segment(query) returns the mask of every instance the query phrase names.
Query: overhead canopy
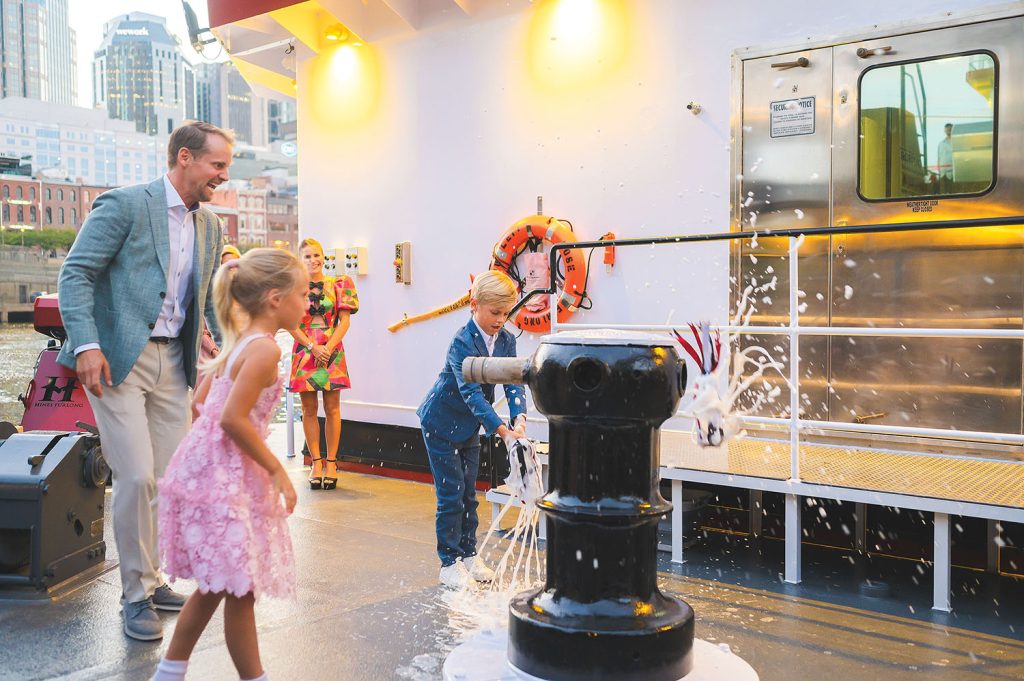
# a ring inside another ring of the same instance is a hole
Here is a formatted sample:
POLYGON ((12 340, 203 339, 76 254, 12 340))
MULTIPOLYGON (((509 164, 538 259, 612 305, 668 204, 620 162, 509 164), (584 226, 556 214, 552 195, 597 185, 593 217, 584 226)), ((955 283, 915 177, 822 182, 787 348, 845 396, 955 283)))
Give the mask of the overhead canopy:
MULTIPOLYGON (((255 90, 266 88, 288 96, 295 96, 296 64, 341 42, 362 43, 415 31, 427 25, 455 17, 464 17, 494 3, 509 5, 506 0, 376 0, 207 0, 210 29, 222 43, 243 76, 255 90)), ((528 4, 527 0, 514 0, 511 4, 528 4)))

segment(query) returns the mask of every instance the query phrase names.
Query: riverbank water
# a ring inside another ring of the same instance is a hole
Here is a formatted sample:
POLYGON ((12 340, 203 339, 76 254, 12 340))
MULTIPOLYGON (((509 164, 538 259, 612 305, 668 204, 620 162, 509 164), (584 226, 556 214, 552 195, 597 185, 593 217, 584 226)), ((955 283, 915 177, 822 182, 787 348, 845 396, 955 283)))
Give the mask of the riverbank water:
POLYGON ((0 324, 0 421, 8 421, 15 424, 20 423, 24 407, 18 399, 18 395, 25 392, 33 374, 38 355, 46 346, 48 337, 36 332, 30 323, 16 323, 12 324, 0 324))
MULTIPOLYGON (((22 417, 23 407, 17 396, 26 392, 34 371, 38 355, 46 346, 49 338, 35 331, 31 323, 14 323, 12 324, 0 324, 0 421, 7 421, 19 425, 22 417)), ((289 369, 292 341, 288 333, 280 332, 277 337, 278 343, 282 350, 282 373, 286 373, 289 369)), ((275 415, 275 422, 284 422, 284 400, 275 415)))

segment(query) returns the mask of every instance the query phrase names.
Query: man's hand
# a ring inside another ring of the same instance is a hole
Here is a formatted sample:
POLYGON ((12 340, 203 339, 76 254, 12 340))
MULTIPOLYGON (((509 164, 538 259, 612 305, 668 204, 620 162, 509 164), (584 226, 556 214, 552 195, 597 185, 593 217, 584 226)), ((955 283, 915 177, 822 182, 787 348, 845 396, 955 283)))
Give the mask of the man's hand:
POLYGON ((76 372, 84 387, 91 393, 97 397, 102 397, 102 387, 105 380, 106 385, 112 385, 109 363, 101 349, 90 349, 82 352, 76 356, 76 372))

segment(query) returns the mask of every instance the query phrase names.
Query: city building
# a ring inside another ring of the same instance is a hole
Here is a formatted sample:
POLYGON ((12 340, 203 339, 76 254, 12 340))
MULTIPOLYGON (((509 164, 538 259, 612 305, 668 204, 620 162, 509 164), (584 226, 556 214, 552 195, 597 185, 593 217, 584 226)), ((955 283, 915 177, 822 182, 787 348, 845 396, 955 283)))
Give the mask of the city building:
POLYGON ((75 33, 70 27, 68 19, 68 0, 0 0, 0 97, 16 96, 63 104, 77 103, 77 65, 75 33))
POLYGON ((266 146, 268 141, 267 100, 255 94, 237 69, 229 63, 222 65, 225 103, 222 110, 226 112, 226 125, 234 131, 238 140, 254 146, 266 146))
POLYGON ((270 191, 264 187, 252 187, 248 181, 233 180, 219 186, 210 203, 215 205, 237 210, 237 244, 241 247, 268 246, 267 214, 267 198, 270 191))
POLYGON ((36 179, 15 175, 0 174, 0 227, 4 231, 51 229, 79 229, 90 212, 96 198, 111 187, 84 184, 64 180, 36 179))
POLYGON ((164 18, 139 12, 135 12, 116 17, 105 24, 103 42, 94 55, 93 68, 94 103, 97 107, 106 109, 112 118, 134 122, 137 131, 150 134, 168 134, 183 121, 186 100, 185 63, 176 40, 169 32, 164 18))
POLYGON ((220 218, 225 243, 237 245, 238 241, 238 210, 234 208, 213 203, 209 203, 204 206, 220 218))
POLYGON ((74 106, 78 103, 78 65, 76 32, 70 27, 69 14, 69 0, 45 0, 46 13, 44 27, 40 34, 40 43, 39 47, 42 58, 43 101, 74 106))
POLYGON ((221 96, 222 89, 221 85, 222 63, 199 63, 194 66, 195 100, 195 118, 223 127, 222 105, 221 96))
POLYGON ((166 171, 166 136, 155 136, 139 133, 132 122, 111 119, 104 110, 53 104, 17 97, 0 99, 0 155, 31 161, 34 174, 52 178, 63 178, 97 186, 116 186, 150 181, 166 171))
POLYGON ((284 100, 267 100, 268 141, 273 142, 283 140, 295 140, 297 114, 296 109, 296 101, 286 99, 284 100))
POLYGON ((292 251, 297 253, 298 241, 298 200, 296 196, 272 191, 267 195, 267 245, 292 251))

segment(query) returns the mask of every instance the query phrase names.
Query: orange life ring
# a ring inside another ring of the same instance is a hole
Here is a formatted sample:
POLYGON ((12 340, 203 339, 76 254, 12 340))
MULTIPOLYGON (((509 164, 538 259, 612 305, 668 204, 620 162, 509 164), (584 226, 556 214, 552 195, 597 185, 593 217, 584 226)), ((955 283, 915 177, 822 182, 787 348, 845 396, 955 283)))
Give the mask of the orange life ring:
MULTIPOLYGON (((538 239, 548 243, 575 242, 576 238, 572 231, 562 222, 554 218, 543 216, 531 216, 518 221, 505 232, 495 246, 492 255, 491 269, 508 273, 517 256, 525 249, 530 239, 538 239)), ((559 252, 565 271, 565 279, 557 306, 557 319, 559 323, 566 321, 582 304, 586 295, 585 288, 587 277, 586 263, 579 249, 569 249, 559 252)), ((518 310, 513 322, 517 327, 525 331, 537 333, 548 332, 551 327, 550 304, 538 311, 532 311, 523 307, 518 310)))

